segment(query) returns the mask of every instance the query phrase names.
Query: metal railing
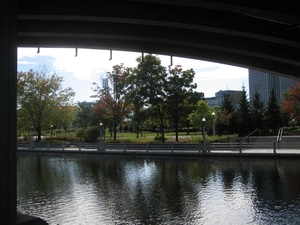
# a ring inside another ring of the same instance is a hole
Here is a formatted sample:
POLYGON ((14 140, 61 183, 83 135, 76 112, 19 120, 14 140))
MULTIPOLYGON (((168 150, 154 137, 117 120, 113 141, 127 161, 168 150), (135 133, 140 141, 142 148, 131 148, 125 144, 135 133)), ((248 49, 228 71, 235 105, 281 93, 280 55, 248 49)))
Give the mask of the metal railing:
MULTIPOLYGON (((242 141, 245 139, 247 139, 247 142, 249 142, 249 139, 251 135, 260 130, 258 128, 256 129, 247 135, 243 138, 242 137, 242 141)), ((258 138, 258 135, 255 137, 258 138)))
MULTIPOLYGON (((122 143, 104 143, 102 148, 100 148, 99 143, 87 143, 83 142, 65 143, 37 142, 31 142, 27 143, 17 143, 17 147, 18 151, 40 151, 75 152, 95 152, 100 151, 110 153, 122 152, 129 153, 153 153, 157 152, 168 153, 206 153, 203 149, 203 143, 192 144, 186 143, 146 143, 142 144, 122 143)), ((206 143, 207 153, 268 153, 277 153, 278 150, 281 153, 287 153, 300 154, 300 142, 252 142, 250 143, 237 142, 233 143, 206 143)))
POLYGON ((283 128, 280 128, 278 132, 277 138, 277 142, 281 142, 283 134, 283 128))

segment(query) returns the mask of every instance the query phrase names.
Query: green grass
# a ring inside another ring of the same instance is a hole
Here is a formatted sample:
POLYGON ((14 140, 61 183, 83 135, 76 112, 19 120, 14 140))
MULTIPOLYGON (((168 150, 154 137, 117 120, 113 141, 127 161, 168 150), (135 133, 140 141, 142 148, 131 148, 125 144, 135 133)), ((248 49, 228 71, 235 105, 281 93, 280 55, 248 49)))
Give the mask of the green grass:
MULTIPOLYGON (((154 139, 157 134, 158 133, 152 132, 143 132, 143 136, 140 133, 138 138, 136 137, 136 133, 117 133, 117 140, 115 141, 112 139, 114 138, 107 134, 105 136, 105 142, 129 143, 145 143, 162 142, 158 140, 154 140, 154 139)), ((178 134, 178 136, 179 142, 184 143, 197 143, 202 141, 202 134, 198 133, 193 133, 187 134, 186 132, 182 132, 178 134)), ((206 141, 209 142, 228 142, 229 138, 236 137, 238 136, 236 135, 232 135, 212 136, 206 135, 206 141)), ((165 142, 176 142, 175 132, 169 132, 165 133, 165 138, 166 138, 165 142)))
MULTIPOLYGON (((104 136, 105 137, 104 142, 109 143, 107 142, 114 143, 158 143, 162 140, 155 140, 155 138, 158 134, 155 132, 145 132, 139 133, 138 139, 136 133, 117 133, 117 137, 114 142, 113 138, 110 133, 106 132, 104 136)), ((178 135, 179 143, 195 143, 202 142, 202 134, 199 132, 191 132, 188 134, 185 132, 180 132, 178 135)), ((69 134, 59 134, 51 136, 45 136, 43 141, 52 142, 80 141, 79 139, 73 131, 69 134)), ((206 142, 228 142, 230 138, 237 137, 237 135, 232 135, 212 136, 206 135, 206 142)), ((165 142, 176 142, 175 132, 165 132, 165 142)))

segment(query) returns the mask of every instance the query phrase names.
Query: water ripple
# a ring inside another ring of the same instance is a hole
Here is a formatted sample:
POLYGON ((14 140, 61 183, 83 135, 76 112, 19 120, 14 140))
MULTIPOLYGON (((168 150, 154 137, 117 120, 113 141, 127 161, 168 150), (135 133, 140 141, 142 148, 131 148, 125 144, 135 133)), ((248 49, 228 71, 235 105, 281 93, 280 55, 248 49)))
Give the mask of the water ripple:
POLYGON ((18 211, 27 214, 43 218, 50 224, 185 224, 300 224, 300 169, 297 161, 279 160, 245 160, 233 159, 229 160, 203 159, 138 159, 107 157, 44 155, 34 154, 28 155, 24 153, 18 157, 18 211))

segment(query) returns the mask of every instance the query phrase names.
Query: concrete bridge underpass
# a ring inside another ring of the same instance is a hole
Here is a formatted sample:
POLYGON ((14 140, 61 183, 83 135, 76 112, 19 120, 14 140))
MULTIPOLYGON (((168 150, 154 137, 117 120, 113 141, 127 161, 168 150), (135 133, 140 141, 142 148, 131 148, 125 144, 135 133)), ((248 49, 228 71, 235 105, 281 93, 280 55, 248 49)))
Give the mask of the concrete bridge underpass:
POLYGON ((299 72, 300 66, 299 60, 300 52, 300 14, 296 3, 281 2, 251 1, 237 1, 165 0, 136 0, 84 1, 76 0, 52 1, 18 0, 18 46, 43 47, 58 47, 91 48, 132 51, 178 56, 217 62, 265 71, 270 73, 300 78, 299 72))
POLYGON ((1 2, 0 13, 1 17, 0 22, 1 35, 0 40, 0 81, 2 85, 0 91, 1 110, 0 123, 0 174, 2 179, 0 187, 0 218, 1 224, 14 224, 17 219, 16 206, 16 84, 17 62, 17 47, 55 47, 88 48, 133 51, 191 58, 217 62, 259 70, 292 78, 300 78, 300 65, 299 61, 300 51, 300 19, 297 1, 246 1, 232 0, 224 1, 212 0, 208 1, 196 0, 103 0, 99 1, 65 0, 5 0, 1 2))

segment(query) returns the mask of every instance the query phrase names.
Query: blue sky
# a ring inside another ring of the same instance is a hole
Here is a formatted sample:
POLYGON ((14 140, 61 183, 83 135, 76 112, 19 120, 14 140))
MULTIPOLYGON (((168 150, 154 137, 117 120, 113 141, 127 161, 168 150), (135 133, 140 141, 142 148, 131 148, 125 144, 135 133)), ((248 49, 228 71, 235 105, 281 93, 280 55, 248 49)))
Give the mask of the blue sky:
MULTIPOLYGON (((64 87, 71 87, 76 93, 74 101, 94 101, 95 99, 89 97, 94 93, 91 89, 93 81, 100 84, 100 77, 111 71, 113 66, 117 64, 124 63, 124 67, 133 67, 137 66, 136 59, 142 53, 113 51, 112 56, 112 60, 109 60, 110 56, 110 51, 104 50, 78 49, 76 58, 75 56, 75 49, 71 48, 64 49, 60 48, 40 48, 40 52, 37 54, 37 48, 18 48, 18 71, 26 72, 30 69, 37 70, 45 66, 52 72, 56 73, 65 79, 63 83, 64 87)), ((173 65, 181 65, 184 70, 193 68, 196 73, 194 81, 197 85, 197 91, 205 93, 205 97, 214 97, 215 93, 221 90, 241 90, 244 84, 248 93, 248 69, 210 62, 176 57, 173 57, 173 65)), ((162 65, 167 67, 170 63, 170 56, 156 55, 162 60, 162 65)))

